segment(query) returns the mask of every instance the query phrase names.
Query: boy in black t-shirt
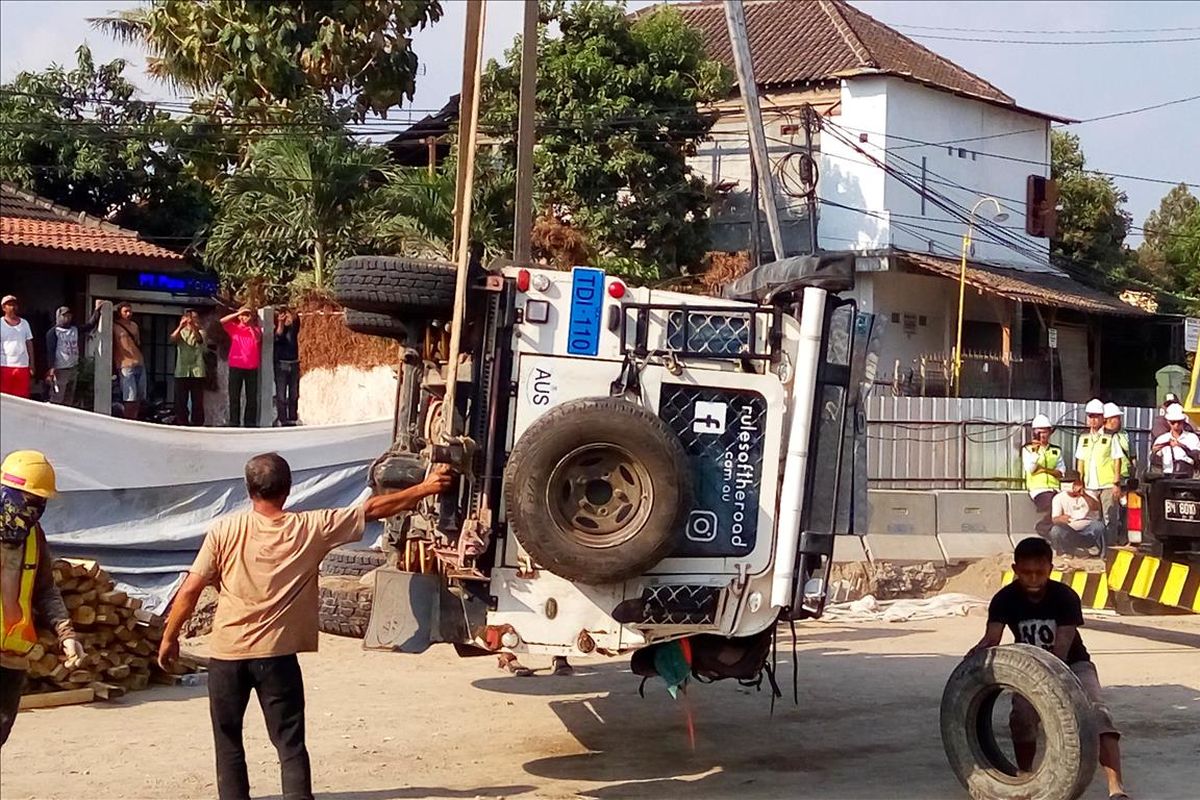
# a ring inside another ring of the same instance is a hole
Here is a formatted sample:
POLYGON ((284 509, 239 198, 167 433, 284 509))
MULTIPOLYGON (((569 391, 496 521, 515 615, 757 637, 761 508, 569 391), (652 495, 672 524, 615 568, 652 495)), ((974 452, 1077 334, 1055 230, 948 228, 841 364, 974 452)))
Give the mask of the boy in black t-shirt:
MULTIPOLYGON (((1038 646, 1054 654, 1066 663, 1079 680, 1094 706, 1099 730, 1099 760, 1105 771, 1111 800, 1128 800, 1122 781, 1119 742, 1120 735, 1104 702, 1097 673, 1077 628, 1084 624, 1080 598, 1068 585, 1049 579, 1053 560, 1053 551, 1049 542, 1039 537, 1023 539, 1015 548, 1013 568, 1015 581, 995 594, 989 605, 987 627, 984 637, 967 654, 967 658, 982 649, 999 646, 1005 627, 1012 631, 1016 642, 1038 646)), ((1036 754, 1039 719, 1031 704, 1014 692, 1010 724, 1018 769, 1031 771, 1036 754)))

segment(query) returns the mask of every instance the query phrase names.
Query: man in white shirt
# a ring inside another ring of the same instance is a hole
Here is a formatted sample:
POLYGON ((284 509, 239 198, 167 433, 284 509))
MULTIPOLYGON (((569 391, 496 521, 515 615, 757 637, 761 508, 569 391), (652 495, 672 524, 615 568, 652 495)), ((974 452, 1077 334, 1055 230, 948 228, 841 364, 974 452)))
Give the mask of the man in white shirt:
POLYGON ((3 312, 3 317, 0 321, 0 393, 28 398, 30 394, 31 370, 33 363, 33 335, 27 320, 21 318, 18 314, 18 301, 14 295, 5 295, 0 302, 3 312))
POLYGON ((1170 427, 1168 431, 1155 439, 1151 448, 1151 460, 1161 464, 1163 473, 1168 476, 1189 478, 1193 477, 1200 462, 1200 436, 1184 428, 1188 418, 1179 404, 1173 404, 1167 408, 1164 416, 1170 427))
POLYGON ((1101 502, 1086 490, 1081 476, 1076 472, 1068 472, 1063 478, 1063 488, 1052 500, 1050 541, 1058 554, 1073 555, 1096 547, 1098 557, 1103 557, 1105 549, 1105 524, 1100 520, 1101 502))

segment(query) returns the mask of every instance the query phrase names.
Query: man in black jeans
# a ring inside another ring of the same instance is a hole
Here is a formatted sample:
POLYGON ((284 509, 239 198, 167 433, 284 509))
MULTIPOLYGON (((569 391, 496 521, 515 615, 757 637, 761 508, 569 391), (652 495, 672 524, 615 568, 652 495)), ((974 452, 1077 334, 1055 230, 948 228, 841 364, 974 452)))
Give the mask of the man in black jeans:
POLYGON ((180 630, 192 613, 203 587, 215 584, 219 593, 210 641, 209 694, 216 758, 219 800, 249 800, 249 781, 242 735, 244 714, 252 691, 257 693, 269 735, 280 757, 283 795, 288 800, 312 799, 311 767, 305 743, 304 689, 297 653, 318 650, 318 568, 323 557, 335 547, 361 540, 365 521, 385 518, 415 507, 421 498, 439 493, 449 485, 450 473, 438 466, 422 484, 396 492, 376 496, 355 507, 299 512, 283 511, 292 484, 287 462, 275 452, 254 457, 246 464, 245 481, 252 509, 220 518, 208 531, 200 552, 173 602, 157 658, 165 670, 178 658, 180 630))
POLYGON ((300 326, 299 318, 291 309, 283 308, 277 312, 274 336, 274 357, 275 397, 277 413, 277 423, 282 426, 292 426, 298 422, 298 397, 300 377, 300 369, 298 349, 298 337, 300 326))

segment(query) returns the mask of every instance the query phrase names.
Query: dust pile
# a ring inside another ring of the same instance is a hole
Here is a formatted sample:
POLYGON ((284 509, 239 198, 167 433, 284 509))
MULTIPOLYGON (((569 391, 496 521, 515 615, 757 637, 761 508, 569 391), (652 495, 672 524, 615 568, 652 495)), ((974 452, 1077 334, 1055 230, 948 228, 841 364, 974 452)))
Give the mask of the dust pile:
POLYGON ((379 366, 391 366, 396 364, 398 359, 397 344, 393 340, 360 334, 350 331, 345 324, 343 311, 335 305, 311 301, 300 308, 301 326, 298 342, 301 367, 303 374, 315 369, 332 369, 342 365, 369 369, 379 366))

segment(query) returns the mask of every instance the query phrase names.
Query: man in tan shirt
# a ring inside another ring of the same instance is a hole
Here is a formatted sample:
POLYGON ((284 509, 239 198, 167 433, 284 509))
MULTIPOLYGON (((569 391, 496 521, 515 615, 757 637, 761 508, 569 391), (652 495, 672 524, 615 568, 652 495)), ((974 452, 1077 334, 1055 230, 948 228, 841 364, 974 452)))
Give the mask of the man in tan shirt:
POLYGON ((123 302, 117 305, 113 321, 113 366, 119 381, 123 412, 123 416, 128 419, 140 419, 141 404, 147 399, 147 380, 143 355, 140 348, 140 331, 138 325, 133 319, 133 310, 130 303, 123 302))
POLYGON ((298 512, 282 510, 292 487, 289 464, 279 455, 271 452, 248 460, 244 475, 253 510, 221 517, 209 530, 193 566, 173 602, 159 652, 159 663, 166 668, 178 658, 180 630, 192 613, 203 587, 212 583, 219 592, 210 642, 209 693, 216 757, 219 800, 247 800, 251 796, 241 729, 251 690, 256 691, 270 737, 280 756, 283 795, 286 800, 312 800, 311 769, 305 742, 303 682, 296 654, 318 650, 318 567, 332 548, 360 540, 366 521, 385 518, 416 507, 422 498, 442 492, 452 479, 445 467, 437 467, 424 482, 414 487, 374 497, 355 507, 298 512))

